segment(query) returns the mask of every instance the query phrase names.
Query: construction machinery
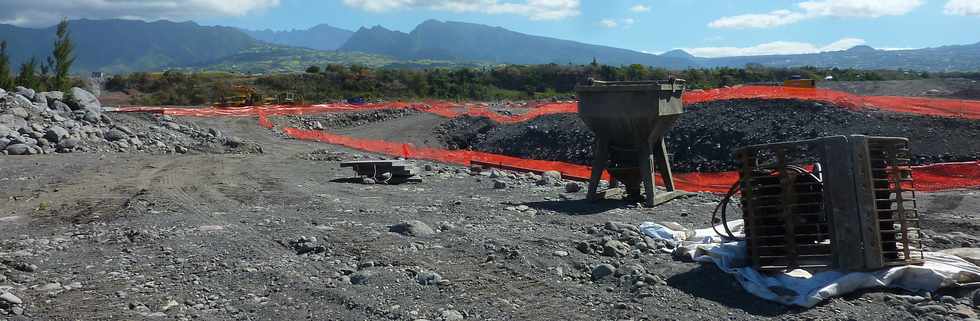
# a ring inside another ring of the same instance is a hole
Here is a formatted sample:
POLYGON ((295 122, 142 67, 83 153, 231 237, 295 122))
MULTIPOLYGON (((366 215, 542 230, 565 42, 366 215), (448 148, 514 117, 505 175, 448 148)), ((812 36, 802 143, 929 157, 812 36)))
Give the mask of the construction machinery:
POLYGON ((803 78, 799 75, 794 75, 789 79, 784 81, 783 84, 784 87, 805 88, 816 88, 816 81, 813 79, 809 79, 803 78))
POLYGON ((237 85, 231 88, 232 95, 220 97, 219 101, 213 105, 216 107, 240 107, 253 106, 261 104, 262 98, 253 87, 237 85))
POLYGON ((922 264, 923 258, 915 193, 910 164, 909 140, 905 138, 853 135, 825 137, 809 140, 750 146, 735 151, 741 165, 739 184, 729 192, 729 198, 740 188, 747 249, 753 267, 762 271, 784 271, 796 269, 836 269, 848 271, 864 271, 899 265, 922 264))
POLYGON ((683 112, 682 95, 685 89, 685 80, 671 79, 664 81, 632 81, 612 82, 591 80, 586 84, 577 86, 576 91, 579 98, 579 115, 596 136, 592 169, 588 191, 589 199, 597 200, 618 188, 618 182, 625 184, 627 196, 634 199, 642 199, 646 206, 651 207, 668 201, 682 194, 674 189, 674 184, 663 136, 673 125, 683 112), (598 188, 605 169, 611 174, 610 189, 600 194, 598 188), (655 168, 661 173, 666 191, 657 193, 654 176, 655 168))

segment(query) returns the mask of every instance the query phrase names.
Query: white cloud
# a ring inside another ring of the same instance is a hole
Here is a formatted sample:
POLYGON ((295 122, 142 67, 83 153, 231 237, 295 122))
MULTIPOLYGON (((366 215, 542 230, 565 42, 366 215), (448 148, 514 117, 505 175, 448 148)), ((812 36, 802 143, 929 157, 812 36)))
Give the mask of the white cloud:
POLYGON ((811 43, 786 41, 779 41, 771 42, 749 47, 715 47, 681 48, 694 56, 711 58, 716 57, 741 56, 773 55, 776 54, 803 54, 845 50, 856 46, 865 44, 864 39, 852 38, 845 38, 824 46, 818 46, 811 43))
POLYGON ((632 18, 625 18, 617 20, 607 18, 599 21, 599 26, 606 28, 618 28, 616 27, 628 28, 637 22, 632 18))
MULTIPOLYGON (((734 16, 723 17, 709 23, 709 27, 716 28, 769 28, 796 23, 804 20, 822 17, 845 17, 876 18, 886 16, 898 16, 906 14, 924 4, 924 0, 814 0, 797 3, 798 10, 778 10, 767 13, 738 15, 734 16)), ((977 0, 951 0, 955 1, 965 1, 977 2, 977 0)))
POLYGON ((382 12, 403 9, 423 9, 463 13, 464 12, 477 12, 489 14, 509 14, 526 16, 533 20, 559 20, 570 17, 578 16, 580 12, 580 0, 528 0, 516 2, 510 1, 486 0, 343 0, 344 4, 350 7, 373 12, 382 12))
POLYGON ((651 11, 651 7, 646 5, 638 4, 633 6, 630 9, 630 11, 639 13, 640 12, 647 12, 651 11))
POLYGON ((980 0, 951 0, 946 3, 944 10, 944 13, 948 15, 977 16, 980 16, 980 0))
POLYGON ((187 20, 195 18, 223 16, 242 16, 254 11, 279 6, 279 0, 155 0, 149 1, 133 0, 31 0, 29 1, 3 1, 3 10, 0 10, 0 23, 34 27, 53 25, 63 17, 72 19, 85 18, 96 19, 119 18, 147 20, 167 19, 172 20, 187 20))

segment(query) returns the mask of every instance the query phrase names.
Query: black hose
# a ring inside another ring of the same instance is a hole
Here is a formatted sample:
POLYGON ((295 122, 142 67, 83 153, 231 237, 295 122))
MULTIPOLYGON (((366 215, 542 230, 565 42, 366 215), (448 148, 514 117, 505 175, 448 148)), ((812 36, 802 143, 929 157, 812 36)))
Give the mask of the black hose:
MULTIPOLYGON (((723 237, 727 235, 728 239, 739 240, 743 240, 743 238, 736 237, 728 225, 727 212, 728 205, 735 193, 739 192, 742 181, 741 179, 731 187, 724 197, 715 208, 712 215, 712 228, 716 234, 723 237), (714 224, 718 217, 719 209, 721 216, 721 224, 726 234, 720 233, 717 229, 717 225, 714 224)), ((789 165, 785 166, 785 170, 795 172, 798 174, 807 174, 817 182, 822 182, 822 167, 820 163, 816 163, 813 168, 821 175, 818 177, 813 173, 808 171, 802 167, 794 165, 789 165)))

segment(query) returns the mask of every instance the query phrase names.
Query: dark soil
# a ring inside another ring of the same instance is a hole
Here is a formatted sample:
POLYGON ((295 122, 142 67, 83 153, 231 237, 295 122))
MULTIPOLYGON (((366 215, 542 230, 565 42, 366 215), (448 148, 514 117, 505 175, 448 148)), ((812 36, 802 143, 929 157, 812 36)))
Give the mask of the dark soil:
MULTIPOLYGON (((807 139, 825 136, 857 134, 906 137, 911 138, 914 164, 980 160, 980 121, 901 114, 867 110, 855 111, 815 102, 792 100, 734 100, 712 102, 688 106, 685 113, 666 137, 669 150, 673 155, 673 169, 680 172, 703 171, 724 171, 736 168, 733 151, 741 146, 807 139)), ((436 133, 448 148, 477 150, 526 158, 564 161, 581 164, 590 164, 594 136, 576 114, 557 114, 545 116, 520 124, 497 124, 483 118, 459 117, 436 129, 436 133)))

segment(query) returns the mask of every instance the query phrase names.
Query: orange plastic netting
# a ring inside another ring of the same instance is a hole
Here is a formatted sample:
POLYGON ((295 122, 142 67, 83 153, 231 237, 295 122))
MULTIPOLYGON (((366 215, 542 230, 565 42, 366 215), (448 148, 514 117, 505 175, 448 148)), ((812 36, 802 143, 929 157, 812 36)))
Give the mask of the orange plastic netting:
MULTIPOLYGON (((742 86, 736 87, 686 92, 683 98, 686 105, 704 102, 737 99, 798 99, 824 102, 850 109, 877 109, 903 113, 972 119, 980 119, 980 101, 969 100, 915 97, 873 96, 861 96, 833 90, 768 86, 742 86)), ((154 112, 180 116, 212 117, 217 116, 255 116, 261 113, 268 115, 303 115, 330 112, 387 109, 413 109, 432 113, 447 117, 454 117, 462 115, 485 116, 501 123, 521 122, 548 114, 577 112, 577 102, 562 102, 541 104, 530 107, 528 112, 520 115, 503 115, 492 111, 488 104, 456 103, 444 101, 428 101, 419 103, 397 102, 375 103, 356 105, 343 103, 323 104, 303 106, 261 106, 234 108, 188 108, 166 107, 119 107, 116 111, 131 112, 154 112)))
MULTIPOLYGON (((510 156, 465 150, 450 150, 431 148, 417 148, 407 144, 380 140, 362 139, 320 131, 285 128, 284 132, 291 137, 306 140, 317 141, 399 157, 431 160, 453 164, 468 165, 475 161, 528 171, 541 172, 551 170, 559 171, 566 177, 578 180, 587 180, 592 172, 588 166, 552 161, 522 159, 510 156)), ((965 188, 980 187, 980 161, 974 162, 938 164, 914 167, 916 187, 920 190, 931 191, 965 188)), ((680 190, 725 193, 738 179, 738 172, 731 171, 712 173, 675 173, 675 186, 680 190)), ((662 185, 662 179, 658 174, 657 179, 662 185)), ((608 180, 608 173, 603 176, 608 180)))
MULTIPOLYGON (((265 128, 275 128, 267 116, 280 115, 299 115, 362 110, 393 109, 414 109, 447 117, 454 117, 462 115, 485 116, 501 123, 523 122, 543 115, 577 112, 577 104, 573 102, 548 103, 529 107, 530 111, 520 115, 500 115, 485 104, 459 104, 442 101, 429 101, 422 103, 395 102, 354 105, 340 103, 304 106, 262 106, 238 108, 200 108, 126 107, 117 110, 127 112, 153 112, 179 116, 219 117, 224 116, 258 116, 259 125, 265 128)), ((872 108, 896 112, 935 116, 980 119, 980 101, 912 97, 860 96, 831 90, 761 86, 743 86, 685 93, 685 104, 734 99, 798 99, 825 102, 845 108, 854 109, 872 108)), ((293 138, 336 144, 367 151, 409 158, 424 159, 469 166, 474 161, 523 170, 540 172, 554 169, 573 179, 587 180, 590 174, 590 167, 562 162, 523 159, 509 156, 464 150, 449 150, 430 148, 417 148, 403 143, 356 138, 327 132, 285 128, 285 133, 293 138)), ((918 190, 929 191, 980 187, 980 161, 973 162, 935 164, 913 167, 918 190)), ((725 193, 738 178, 737 172, 701 173, 675 173, 675 186, 681 190, 725 193)))

